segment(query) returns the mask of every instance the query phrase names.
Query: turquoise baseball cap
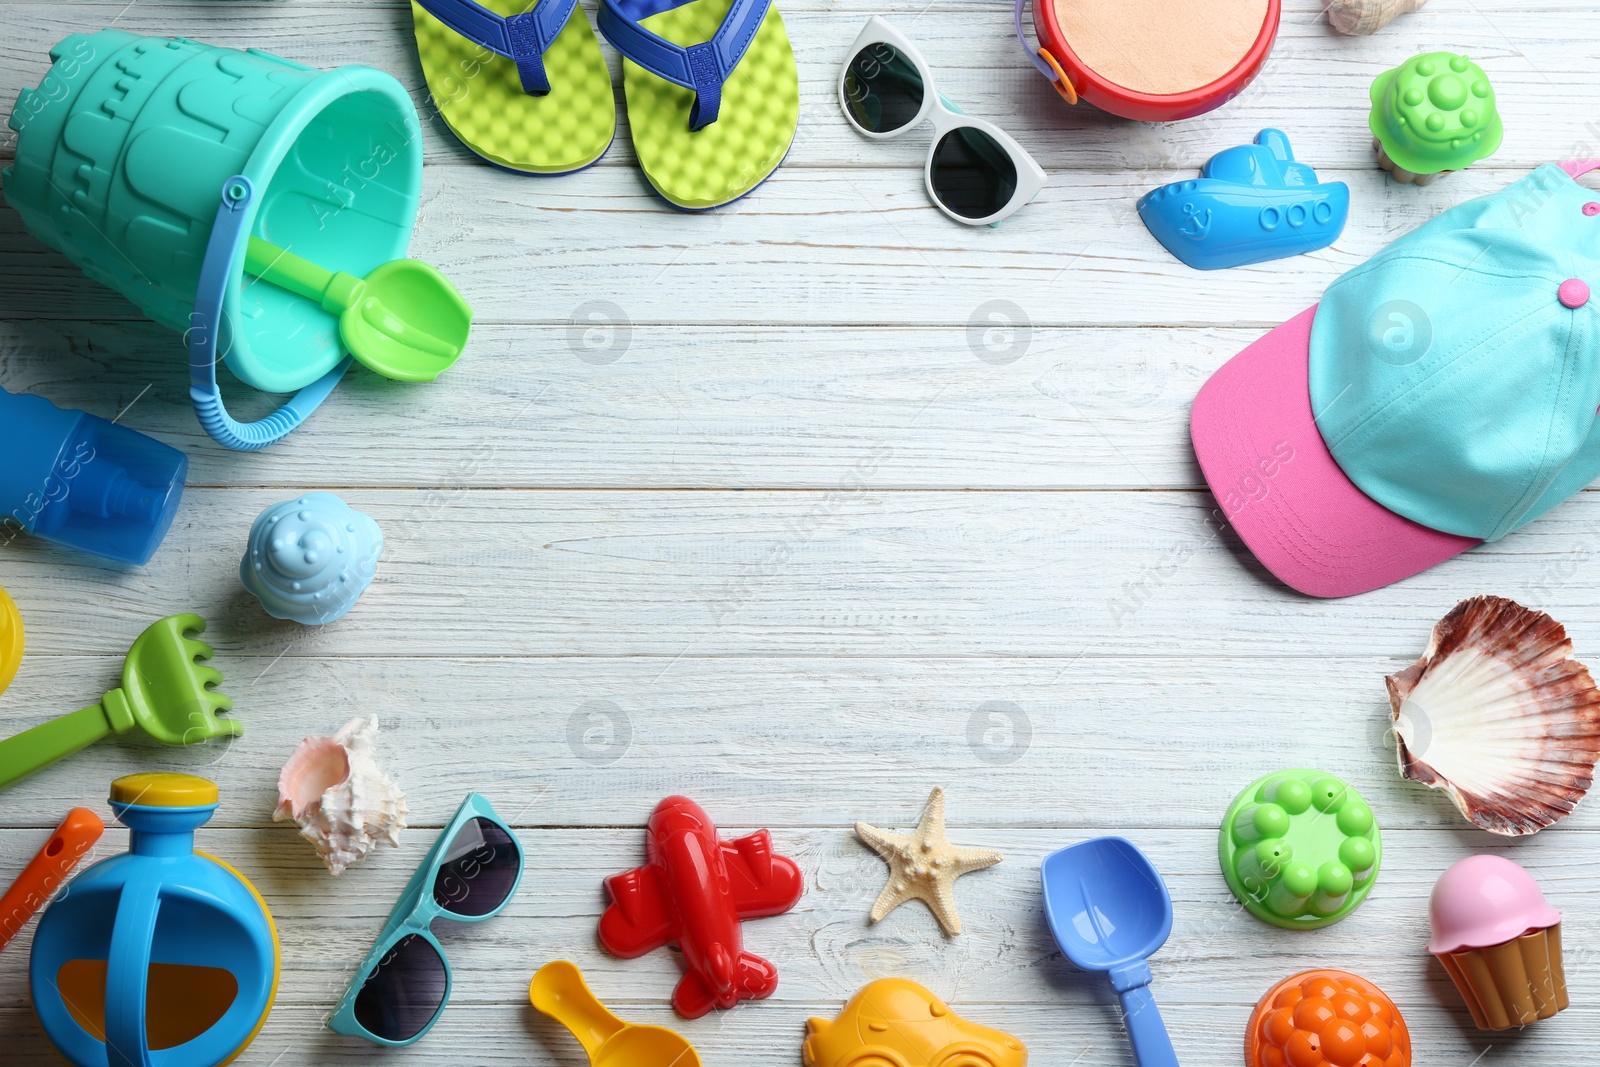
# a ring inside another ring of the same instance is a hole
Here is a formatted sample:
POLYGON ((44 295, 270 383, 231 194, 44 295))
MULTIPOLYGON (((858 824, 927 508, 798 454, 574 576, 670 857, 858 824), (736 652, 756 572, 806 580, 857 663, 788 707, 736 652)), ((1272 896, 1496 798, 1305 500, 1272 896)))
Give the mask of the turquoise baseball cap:
POLYGON ((1312 595, 1337 597, 1374 589, 1417 573, 1484 541, 1496 541, 1543 514, 1600 475, 1600 331, 1589 283, 1600 284, 1600 196, 1573 180, 1600 160, 1541 167, 1514 184, 1447 210, 1331 283, 1318 305, 1272 331, 1226 364, 1201 389, 1191 413, 1191 435, 1203 472, 1231 524, 1258 559, 1287 585, 1312 595))

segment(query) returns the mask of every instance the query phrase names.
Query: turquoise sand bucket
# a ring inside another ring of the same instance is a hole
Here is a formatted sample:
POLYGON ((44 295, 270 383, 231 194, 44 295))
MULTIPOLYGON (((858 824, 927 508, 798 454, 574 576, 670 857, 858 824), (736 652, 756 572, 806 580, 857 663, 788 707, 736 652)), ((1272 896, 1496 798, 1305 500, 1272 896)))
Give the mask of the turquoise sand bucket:
POLYGON ((325 73, 264 53, 108 30, 65 37, 50 52, 54 64, 36 89, 22 91, 9 123, 18 135, 15 164, 4 172, 5 195, 30 232, 68 256, 91 277, 125 296, 153 319, 185 335, 190 357, 191 397, 204 429, 226 447, 247 450, 263 448, 290 432, 330 393, 350 363, 340 345, 337 316, 317 304, 243 274, 246 240, 252 233, 326 267, 361 277, 384 262, 404 256, 417 214, 422 166, 421 131, 408 94, 392 76, 369 67, 348 65, 325 73), (222 405, 215 372, 219 356, 242 382, 264 391, 297 395, 255 424, 233 421, 222 405))

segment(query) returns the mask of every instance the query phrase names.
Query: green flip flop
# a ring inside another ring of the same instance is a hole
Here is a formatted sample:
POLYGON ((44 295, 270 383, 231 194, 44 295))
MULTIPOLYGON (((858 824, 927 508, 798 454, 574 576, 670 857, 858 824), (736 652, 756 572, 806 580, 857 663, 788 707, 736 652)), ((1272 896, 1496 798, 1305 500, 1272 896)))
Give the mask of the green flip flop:
POLYGON ((452 132, 474 152, 498 166, 518 172, 549 175, 576 172, 598 160, 613 141, 617 112, 610 77, 594 31, 575 0, 412 0, 412 11, 419 58, 434 103, 452 132))
POLYGON ((799 114, 799 85, 795 58, 781 16, 770 0, 603 0, 599 16, 600 31, 624 57, 624 91, 635 150, 645 175, 657 192, 674 206, 691 211, 711 209, 737 200, 761 184, 782 162, 794 138, 799 114))

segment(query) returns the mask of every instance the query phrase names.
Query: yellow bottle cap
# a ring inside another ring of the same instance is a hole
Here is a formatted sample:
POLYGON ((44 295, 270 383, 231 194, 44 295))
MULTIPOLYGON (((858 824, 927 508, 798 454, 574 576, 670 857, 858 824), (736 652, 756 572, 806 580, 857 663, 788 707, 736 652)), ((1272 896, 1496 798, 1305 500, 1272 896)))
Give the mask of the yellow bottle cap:
POLYGON ((175 773, 151 772, 125 776, 117 779, 111 784, 109 800, 113 803, 155 807, 195 807, 215 805, 219 802, 219 789, 212 781, 197 776, 175 773))
POLYGON ((23 654, 24 642, 24 631, 22 619, 16 605, 4 589, 0 587, 0 693, 7 688, 15 676, 23 654))

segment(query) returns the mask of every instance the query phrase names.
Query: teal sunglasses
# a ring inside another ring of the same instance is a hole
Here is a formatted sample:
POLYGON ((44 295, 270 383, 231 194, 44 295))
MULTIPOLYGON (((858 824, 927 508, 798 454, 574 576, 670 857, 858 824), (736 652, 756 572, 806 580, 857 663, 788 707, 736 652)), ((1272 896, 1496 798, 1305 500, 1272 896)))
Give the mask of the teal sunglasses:
POLYGON ((408 1045, 423 1037, 440 1017, 449 998, 453 977, 442 947, 430 929, 438 917, 465 922, 481 922, 501 912, 514 896, 524 870, 524 856, 519 840, 481 794, 469 794, 422 861, 387 919, 375 945, 357 971, 328 1024, 333 1031, 393 1047, 408 1045))

